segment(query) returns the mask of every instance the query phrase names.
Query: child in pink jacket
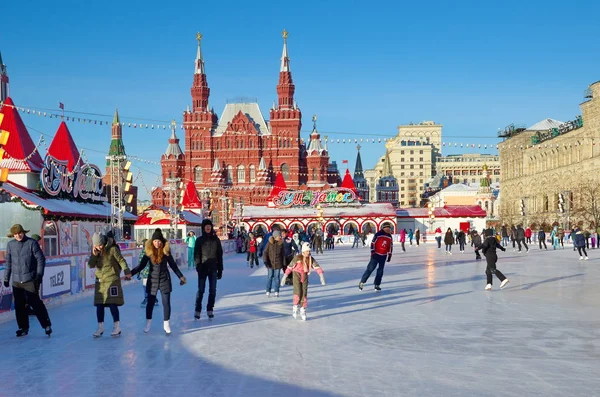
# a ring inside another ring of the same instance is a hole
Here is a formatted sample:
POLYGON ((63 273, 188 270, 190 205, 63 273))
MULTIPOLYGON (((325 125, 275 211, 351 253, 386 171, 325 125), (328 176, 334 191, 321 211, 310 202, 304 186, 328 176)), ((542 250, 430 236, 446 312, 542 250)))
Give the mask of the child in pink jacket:
POLYGON ((313 268, 319 275, 322 286, 325 285, 325 280, 322 268, 318 264, 315 259, 311 257, 311 251, 310 246, 307 242, 302 244, 301 254, 296 256, 288 266, 285 272, 285 277, 282 278, 281 286, 285 286, 285 281, 288 275, 293 272, 293 312, 292 314, 295 320, 298 314, 298 306, 301 302, 300 315, 302 320, 306 320, 307 297, 308 283, 308 276, 313 268))

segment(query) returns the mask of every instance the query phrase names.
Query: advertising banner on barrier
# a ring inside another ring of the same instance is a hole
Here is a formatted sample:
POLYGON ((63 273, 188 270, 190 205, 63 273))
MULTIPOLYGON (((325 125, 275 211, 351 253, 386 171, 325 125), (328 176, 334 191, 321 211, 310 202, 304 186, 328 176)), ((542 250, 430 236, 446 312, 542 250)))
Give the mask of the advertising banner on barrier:
POLYGON ((92 288, 95 286, 95 282, 96 276, 95 278, 96 269, 94 268, 89 268, 88 264, 89 260, 89 256, 82 262, 84 263, 85 271, 85 288, 92 288))
POLYGON ((61 260, 63 261, 58 261, 46 266, 43 279, 42 288, 42 298, 45 299, 66 293, 70 293, 71 289, 71 260, 61 260))

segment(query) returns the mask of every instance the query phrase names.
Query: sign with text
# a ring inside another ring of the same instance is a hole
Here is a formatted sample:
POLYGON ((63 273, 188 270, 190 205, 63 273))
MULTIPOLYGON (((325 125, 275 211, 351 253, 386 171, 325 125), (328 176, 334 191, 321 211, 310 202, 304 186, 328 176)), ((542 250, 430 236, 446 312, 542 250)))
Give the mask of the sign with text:
POLYGON ((42 285, 42 298, 44 299, 70 292, 71 288, 71 269, 70 261, 66 261, 50 266, 46 266, 45 268, 42 285))
POLYGON ((70 173, 67 166, 67 161, 58 160, 51 156, 47 155, 45 161, 40 177, 42 186, 45 192, 54 197, 63 194, 84 200, 107 201, 107 197, 104 193, 104 185, 101 172, 97 166, 89 164, 77 165, 70 173))
POLYGON ((93 288, 95 285, 96 275, 95 277, 96 269, 94 268, 89 268, 88 264, 89 262, 89 257, 84 260, 85 272, 85 288, 93 288))
POLYGON ((307 207, 305 206, 315 207, 320 204, 325 207, 330 206, 347 206, 357 202, 358 197, 351 189, 343 188, 335 188, 323 191, 316 191, 300 190, 296 191, 284 190, 279 192, 278 196, 273 199, 273 204, 277 207, 283 208, 296 207, 307 207))

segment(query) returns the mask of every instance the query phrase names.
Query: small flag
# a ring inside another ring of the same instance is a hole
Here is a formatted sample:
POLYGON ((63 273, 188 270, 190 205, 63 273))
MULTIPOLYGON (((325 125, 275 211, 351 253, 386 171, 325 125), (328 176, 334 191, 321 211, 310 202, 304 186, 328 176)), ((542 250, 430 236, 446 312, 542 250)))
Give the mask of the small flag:
POLYGON ((63 110, 64 110, 64 104, 61 102, 59 102, 59 108, 63 110))
POLYGON ((348 160, 342 160, 342 164, 348 164, 348 160))

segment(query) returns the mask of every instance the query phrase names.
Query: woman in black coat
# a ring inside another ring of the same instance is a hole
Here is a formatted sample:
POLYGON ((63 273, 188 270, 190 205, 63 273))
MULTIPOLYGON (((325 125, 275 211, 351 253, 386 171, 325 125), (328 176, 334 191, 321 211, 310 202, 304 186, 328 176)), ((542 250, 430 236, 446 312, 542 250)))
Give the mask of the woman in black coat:
POLYGON ((151 240, 148 240, 145 245, 145 254, 142 258, 139 265, 130 272, 133 276, 150 264, 150 269, 146 286, 146 291, 148 295, 148 301, 146 307, 146 316, 147 322, 143 332, 149 332, 152 320, 153 309, 156 302, 156 295, 160 289, 163 304, 164 322, 164 329, 167 335, 171 333, 170 324, 171 305, 170 304, 170 294, 172 290, 171 276, 168 267, 172 269, 180 280, 180 285, 184 285, 186 280, 170 253, 169 244, 163 236, 161 230, 157 228, 153 234, 151 240))
POLYGON ((453 233, 451 228, 448 228, 446 233, 445 234, 444 239, 444 243, 446 247, 446 254, 450 254, 451 256, 451 251, 452 245, 455 243, 453 233))
POLYGON ((486 258, 487 265, 486 270, 487 283, 485 290, 492 290, 492 274, 495 274, 501 282, 500 289, 504 288, 509 281, 496 267, 497 258, 496 248, 505 251, 505 248, 501 245, 493 234, 492 230, 490 229, 485 231, 486 238, 480 248, 486 258))

